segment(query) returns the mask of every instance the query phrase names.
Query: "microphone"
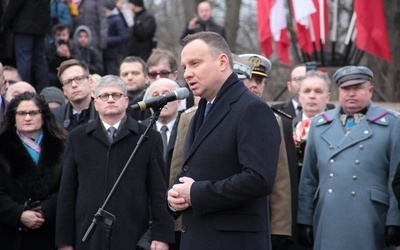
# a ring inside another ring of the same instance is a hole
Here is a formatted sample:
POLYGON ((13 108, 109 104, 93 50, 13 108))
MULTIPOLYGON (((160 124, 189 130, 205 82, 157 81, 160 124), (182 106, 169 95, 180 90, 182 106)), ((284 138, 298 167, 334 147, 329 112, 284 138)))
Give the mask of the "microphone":
POLYGON ((169 93, 145 100, 146 101, 141 101, 135 104, 131 105, 131 107, 134 111, 137 110, 144 110, 149 108, 158 107, 172 101, 185 99, 185 98, 189 97, 190 94, 188 89, 184 87, 180 88, 175 91, 169 93))

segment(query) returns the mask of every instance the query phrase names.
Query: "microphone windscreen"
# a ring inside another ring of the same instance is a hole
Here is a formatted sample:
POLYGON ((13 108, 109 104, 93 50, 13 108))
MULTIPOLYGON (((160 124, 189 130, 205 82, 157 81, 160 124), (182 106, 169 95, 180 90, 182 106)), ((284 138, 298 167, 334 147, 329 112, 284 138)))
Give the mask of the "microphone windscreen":
POLYGON ((184 87, 183 87, 181 88, 180 88, 175 91, 177 99, 177 100, 181 100, 186 98, 189 97, 190 93, 188 89, 184 87))

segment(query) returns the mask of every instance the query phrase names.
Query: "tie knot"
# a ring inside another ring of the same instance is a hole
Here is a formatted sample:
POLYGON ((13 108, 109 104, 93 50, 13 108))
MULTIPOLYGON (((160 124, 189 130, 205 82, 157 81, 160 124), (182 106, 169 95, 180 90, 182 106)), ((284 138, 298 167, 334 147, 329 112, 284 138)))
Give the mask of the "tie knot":
POLYGON ((74 116, 75 118, 79 123, 80 119, 81 113, 75 113, 74 116))
POLYGON ((109 127, 108 130, 109 135, 110 139, 114 139, 116 134, 116 128, 114 127, 109 127))
POLYGON ((168 131, 168 127, 165 125, 163 125, 160 130, 162 132, 167 132, 168 131))

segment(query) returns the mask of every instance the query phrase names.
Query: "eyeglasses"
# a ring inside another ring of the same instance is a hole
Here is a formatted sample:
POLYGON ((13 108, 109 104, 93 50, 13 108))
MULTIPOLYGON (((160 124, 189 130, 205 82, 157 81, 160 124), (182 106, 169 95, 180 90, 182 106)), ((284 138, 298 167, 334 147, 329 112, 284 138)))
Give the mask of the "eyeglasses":
POLYGON ((88 78, 88 76, 86 75, 80 75, 82 76, 77 76, 73 78, 69 79, 66 80, 61 83, 65 86, 67 86, 71 85, 73 81, 77 84, 81 84, 85 81, 84 80, 88 78))
POLYGON ((109 93, 105 93, 100 95, 96 98, 100 98, 103 101, 108 101, 109 97, 111 96, 114 101, 115 99, 115 101, 120 99, 123 95, 122 93, 115 93, 107 94, 109 93))
POLYGON ((304 76, 297 76, 299 77, 295 77, 291 79, 292 81, 299 82, 303 80, 304 78, 304 76))
POLYGON ((11 85, 16 83, 18 81, 8 80, 4 80, 4 84, 8 84, 11 85))
POLYGON ((33 110, 28 112, 24 111, 15 111, 16 116, 23 118, 25 118, 28 114, 31 117, 35 117, 43 111, 40 110, 33 110))
POLYGON ((149 72, 148 75, 150 79, 156 79, 157 77, 158 74, 161 78, 168 78, 169 74, 173 73, 170 71, 163 70, 165 71, 155 72, 149 72))

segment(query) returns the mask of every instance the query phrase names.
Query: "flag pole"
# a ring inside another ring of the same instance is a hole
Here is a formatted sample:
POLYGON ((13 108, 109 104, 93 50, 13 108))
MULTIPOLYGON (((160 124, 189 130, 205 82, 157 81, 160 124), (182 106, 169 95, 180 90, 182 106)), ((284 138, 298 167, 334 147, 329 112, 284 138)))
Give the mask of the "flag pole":
POLYGON ((346 65, 347 61, 350 51, 352 44, 351 37, 354 30, 356 18, 356 12, 353 12, 353 13, 348 30, 347 35, 346 33, 345 44, 345 55, 344 59, 343 64, 346 65))
POLYGON ((324 17, 325 13, 324 12, 324 0, 319 0, 319 10, 320 28, 320 53, 322 66, 325 66, 324 54, 325 36, 325 21, 324 17))
POLYGON ((337 40, 338 19, 338 10, 339 0, 334 0, 333 15, 332 31, 331 36, 332 46, 331 55, 331 59, 333 63, 335 59, 336 42, 337 40))
POLYGON ((311 21, 311 16, 309 17, 310 19, 310 37, 313 47, 313 52, 314 58, 317 62, 318 61, 318 57, 316 45, 316 40, 315 33, 312 20, 311 21))

